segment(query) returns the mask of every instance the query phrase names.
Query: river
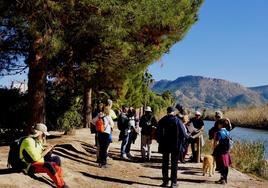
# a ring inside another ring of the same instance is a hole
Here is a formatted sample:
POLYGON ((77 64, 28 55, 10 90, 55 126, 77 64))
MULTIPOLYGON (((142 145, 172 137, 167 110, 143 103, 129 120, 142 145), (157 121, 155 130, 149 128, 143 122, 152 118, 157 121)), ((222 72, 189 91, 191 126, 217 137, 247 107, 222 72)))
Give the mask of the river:
MULTIPOLYGON (((268 131, 266 130, 253 129, 247 128, 235 127, 230 133, 231 137, 235 140, 255 141, 260 141, 264 143, 265 149, 265 155, 267 160, 268 158, 268 131)), ((214 125, 214 121, 204 121, 205 125, 205 130, 208 135, 208 130, 214 125)))

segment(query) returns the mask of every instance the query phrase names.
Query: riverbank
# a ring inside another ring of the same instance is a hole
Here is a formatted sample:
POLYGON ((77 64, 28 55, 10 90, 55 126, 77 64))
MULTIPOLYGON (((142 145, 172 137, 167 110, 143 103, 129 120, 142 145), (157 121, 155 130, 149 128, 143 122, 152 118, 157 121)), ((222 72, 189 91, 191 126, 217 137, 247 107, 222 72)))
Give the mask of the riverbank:
MULTIPOLYGON (((255 129, 268 130, 268 104, 265 104, 265 105, 257 107, 251 107, 235 108, 231 108, 227 110, 224 111, 224 117, 225 117, 229 118, 232 124, 237 127, 242 127, 255 129)), ((207 111, 205 115, 205 119, 211 121, 215 120, 214 117, 214 111, 207 111)))
MULTIPOLYGON (((89 129, 81 129, 76 130, 76 134, 71 136, 60 136, 49 140, 48 143, 58 144, 54 152, 62 158, 63 170, 63 176, 68 185, 73 188, 86 187, 99 187, 97 188, 108 187, 114 188, 137 187, 141 188, 150 187, 158 187, 161 183, 161 155, 157 153, 157 144, 154 140, 152 145, 153 154, 151 162, 141 163, 139 162, 140 156, 139 147, 140 149, 140 136, 132 148, 135 158, 131 161, 124 161, 120 159, 119 154, 120 142, 117 141, 118 135, 118 131, 114 130, 114 141, 111 146, 110 151, 112 160, 109 160, 109 164, 107 169, 99 168, 96 162, 94 142, 94 135, 89 133, 89 129)), ((52 184, 47 175, 39 174, 35 180, 21 173, 11 173, 6 170, 6 162, 8 147, 6 146, 0 146, 0 187, 3 188, 37 188, 35 187, 44 188, 51 187, 52 184)), ((202 176, 202 163, 187 163, 185 164, 179 164, 178 177, 179 186, 183 188, 188 188, 197 186, 201 188, 211 188, 224 187, 221 185, 213 183, 220 178, 218 173, 211 177, 202 176)), ((234 169, 230 169, 228 188, 236 187, 250 188, 252 187, 263 188, 267 187, 268 182, 263 180, 259 180, 242 173, 234 169)))

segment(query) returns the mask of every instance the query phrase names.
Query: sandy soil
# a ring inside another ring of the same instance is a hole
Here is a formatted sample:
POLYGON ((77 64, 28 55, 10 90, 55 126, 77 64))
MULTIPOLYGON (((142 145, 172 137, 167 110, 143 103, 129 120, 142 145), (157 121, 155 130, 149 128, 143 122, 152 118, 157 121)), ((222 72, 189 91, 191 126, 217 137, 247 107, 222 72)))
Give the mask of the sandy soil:
MULTIPOLYGON (((136 140, 136 142, 132 147, 133 154, 135 155, 134 159, 130 161, 125 161, 120 159, 120 142, 117 141, 118 135, 118 131, 114 131, 114 141, 111 145, 110 150, 110 155, 112 159, 108 161, 108 168, 99 168, 96 162, 94 142, 94 134, 90 134, 89 129, 76 130, 76 134, 71 136, 55 136, 55 138, 47 140, 50 143, 58 144, 54 153, 61 157, 63 166, 63 175, 66 182, 71 188, 82 188, 95 187, 99 188, 106 187, 114 187, 118 188, 133 187, 158 187, 161 183, 161 156, 157 152, 157 143, 153 141, 153 154, 151 162, 141 163, 139 150, 140 144, 140 139, 136 140)), ((205 188, 230 187, 253 188, 257 187, 261 188, 268 187, 268 181, 258 180, 235 170, 231 168, 229 175, 229 181, 227 185, 220 185, 213 183, 220 178, 218 172, 212 177, 202 176, 202 163, 187 163, 185 164, 179 164, 178 179, 179 187, 184 188, 196 187, 205 188)), ((0 146, 0 188, 44 188, 53 187, 53 183, 46 174, 38 174, 34 179, 22 173, 15 173, 7 169, 6 168, 6 163, 8 150, 9 150, 7 146, 0 146)))

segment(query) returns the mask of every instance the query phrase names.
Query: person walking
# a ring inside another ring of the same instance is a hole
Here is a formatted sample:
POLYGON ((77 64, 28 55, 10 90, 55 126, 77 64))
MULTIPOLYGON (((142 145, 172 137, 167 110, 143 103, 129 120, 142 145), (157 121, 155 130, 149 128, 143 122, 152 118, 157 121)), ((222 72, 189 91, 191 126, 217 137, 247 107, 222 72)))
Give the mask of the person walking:
POLYGON ((45 124, 41 123, 37 123, 34 128, 34 133, 36 134, 27 137, 22 141, 19 152, 20 158, 25 164, 25 168, 22 170, 26 173, 31 176, 36 173, 47 173, 47 174, 53 181, 56 184, 57 188, 68 188, 68 187, 64 181, 62 175, 61 161, 59 157, 58 156, 54 156, 52 155, 52 151, 55 146, 56 145, 49 145, 45 148, 46 140, 46 136, 51 135, 47 132, 47 128, 45 124))
POLYGON ((150 161, 151 157, 151 149, 153 129, 156 129, 157 127, 157 121, 154 115, 153 114, 150 106, 147 106, 145 109, 145 113, 141 118, 139 124, 139 125, 141 129, 141 151, 142 161, 146 161, 146 160, 150 161))
POLYGON ((169 159, 171 154, 171 187, 173 188, 177 187, 177 173, 179 153, 183 151, 183 141, 187 136, 184 126, 181 120, 177 117, 175 113, 176 109, 172 107, 168 107, 167 110, 167 115, 162 118, 159 122, 157 128, 157 141, 159 144, 159 152, 162 153, 162 178, 163 184, 162 182, 161 187, 166 187, 168 186, 169 178, 168 174, 169 164, 169 159))

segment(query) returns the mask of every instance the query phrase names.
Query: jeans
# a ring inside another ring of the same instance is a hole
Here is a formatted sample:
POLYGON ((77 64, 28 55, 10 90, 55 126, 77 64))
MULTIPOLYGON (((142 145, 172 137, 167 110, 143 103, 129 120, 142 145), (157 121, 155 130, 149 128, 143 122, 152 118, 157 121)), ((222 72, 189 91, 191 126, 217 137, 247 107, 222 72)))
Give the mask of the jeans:
POLYGON ((130 147, 130 142, 129 144, 130 140, 129 142, 130 134, 128 133, 126 134, 123 136, 122 136, 121 151, 121 155, 123 155, 129 153, 130 147))

